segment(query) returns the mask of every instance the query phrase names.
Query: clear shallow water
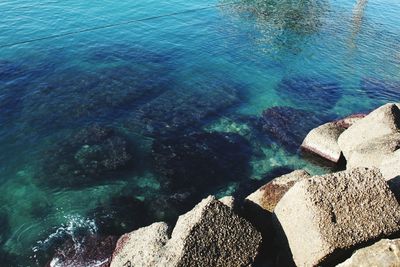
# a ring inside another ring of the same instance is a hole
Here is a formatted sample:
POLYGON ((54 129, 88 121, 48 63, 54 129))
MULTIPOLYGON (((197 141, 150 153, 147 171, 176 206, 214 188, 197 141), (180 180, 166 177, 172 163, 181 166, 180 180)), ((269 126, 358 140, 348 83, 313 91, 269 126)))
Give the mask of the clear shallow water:
POLYGON ((3 1, 0 5, 0 46, 7 44, 106 25, 216 5, 220 6, 47 40, 0 48, 0 187, 2 256, 12 265, 42 265, 53 248, 66 237, 84 233, 117 234, 156 220, 170 220, 207 194, 242 194, 278 173, 289 169, 304 168, 313 173, 322 173, 327 169, 305 159, 281 137, 302 135, 310 122, 322 122, 357 112, 365 112, 387 101, 399 101, 400 67, 400 4, 395 0, 363 1, 301 1, 302 5, 284 1, 239 1, 231 5, 226 1, 137 1, 126 3, 111 1, 93 1, 84 4, 80 1, 50 1, 39 3, 28 1, 3 1), (112 127, 117 134, 98 145, 77 141, 76 133, 94 125, 112 127), (315 113, 312 118, 286 109, 268 113, 261 119, 263 111, 276 106, 287 106, 315 113), (99 160, 99 151, 110 155, 102 169, 82 161, 93 158, 99 160), (122 218, 116 225, 101 224, 114 216, 122 218), (83 165, 84 177, 68 164, 83 165), (281 115, 293 118, 294 122, 281 119, 281 115), (211 176, 211 181, 200 179, 201 175, 211 176), (122 156, 124 147, 132 158, 122 156), (204 132, 232 133, 224 136, 204 132), (233 170, 237 162, 245 162, 233 170), (183 170, 172 174, 170 169, 183 170))

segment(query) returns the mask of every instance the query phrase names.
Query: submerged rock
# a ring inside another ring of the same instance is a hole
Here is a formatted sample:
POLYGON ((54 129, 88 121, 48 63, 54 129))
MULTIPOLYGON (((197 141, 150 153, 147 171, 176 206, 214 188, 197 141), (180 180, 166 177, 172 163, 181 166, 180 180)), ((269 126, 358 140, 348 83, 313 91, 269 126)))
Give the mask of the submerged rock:
POLYGON ((131 165, 133 157, 127 140, 110 128, 102 127, 95 125, 83 129, 69 139, 58 144, 46 154, 40 174, 38 177, 42 181, 51 186, 83 186, 104 179, 108 175, 124 169, 131 165))
POLYGON ((315 110, 328 110, 334 107, 339 99, 341 98, 342 92, 342 88, 337 82, 333 81, 328 81, 324 78, 318 77, 294 77, 292 78, 287 78, 282 80, 277 89, 277 92, 281 97, 290 101, 296 106, 300 107, 307 106, 311 107, 315 110))
POLYGON ((107 267, 110 265, 112 254, 114 250, 117 240, 117 238, 112 236, 100 237, 102 236, 87 236, 77 244, 74 240, 70 239, 65 242, 61 247, 57 249, 52 259, 47 265, 47 267, 61 267, 82 266, 89 267, 107 267))
POLYGON ((339 136, 338 143, 347 161, 347 168, 360 167, 379 167, 385 157, 389 156, 395 151, 400 148, 400 109, 394 104, 387 104, 375 110, 365 117, 357 122, 339 136))
POLYGON ((282 229, 288 241, 296 266, 313 266, 337 264, 352 252, 355 248, 382 237, 387 237, 400 232, 400 206, 378 169, 357 168, 350 170, 321 176, 317 176, 297 182, 282 198, 275 208, 274 212, 276 217, 278 226, 282 229))
POLYGON ((361 267, 380 266, 391 267, 400 266, 400 239, 388 240, 390 239, 383 239, 368 247, 363 248, 358 250, 353 254, 351 258, 340 264, 336 267, 361 267))
POLYGON ((230 208, 212 197, 208 197, 201 202, 191 211, 179 217, 170 239, 168 226, 163 223, 157 223, 122 236, 118 242, 117 247, 113 255, 111 266, 114 267, 127 265, 134 266, 236 266, 247 266, 253 263, 261 243, 261 235, 249 223, 232 212, 230 208))
POLYGON ((322 125, 314 129, 309 132, 301 145, 301 148, 307 151, 311 152, 320 156, 335 163, 338 163, 340 158, 341 158, 342 152, 338 144, 338 139, 340 135, 344 132, 346 128, 342 127, 334 122, 330 122, 322 125))
POLYGON ((400 81, 387 81, 371 78, 366 78, 361 81, 361 89, 371 98, 375 100, 392 101, 399 101, 400 99, 400 81))
POLYGON ((320 118, 314 113, 307 111, 290 107, 277 106, 279 107, 273 107, 263 111, 262 116, 259 120, 258 127, 272 139, 285 148, 290 152, 296 152, 299 148, 303 140, 309 131, 322 123, 325 119, 324 117, 320 118))
POLYGON ((153 136, 167 136, 172 133, 181 132, 187 132, 187 130, 195 128, 203 123, 206 118, 219 113, 225 109, 230 107, 239 101, 239 93, 234 84, 226 84, 222 82, 214 84, 212 83, 196 88, 185 88, 180 90, 176 89, 169 90, 159 96, 141 107, 134 117, 132 123, 140 128, 145 134, 153 136))
POLYGON ((173 190, 185 188, 194 188, 197 190, 211 185, 214 187, 223 182, 244 179, 248 176, 249 168, 249 162, 252 150, 250 144, 244 138, 237 134, 229 133, 210 133, 200 132, 182 136, 176 136, 168 138, 156 140, 153 144, 152 153, 156 170, 167 179, 164 185, 173 190))

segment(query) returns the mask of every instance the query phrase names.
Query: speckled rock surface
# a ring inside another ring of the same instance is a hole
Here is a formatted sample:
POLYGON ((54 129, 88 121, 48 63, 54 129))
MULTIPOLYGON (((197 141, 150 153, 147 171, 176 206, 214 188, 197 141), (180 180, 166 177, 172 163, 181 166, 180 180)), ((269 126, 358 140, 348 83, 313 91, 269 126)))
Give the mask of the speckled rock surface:
POLYGON ((211 196, 202 201, 191 211, 179 217, 179 218, 169 240, 167 236, 167 225, 160 223, 151 225, 128 234, 129 239, 122 237, 118 242, 117 248, 113 256, 112 267, 123 266, 194 266, 250 266, 256 258, 261 242, 261 235, 250 223, 234 214, 230 208, 211 196))
POLYGON ((246 200, 251 202, 259 206, 263 209, 268 211, 273 212, 276 205, 286 192, 297 182, 303 179, 309 178, 311 176, 304 170, 297 170, 290 173, 276 178, 269 182, 247 197, 246 200))
POLYGON ((159 263, 159 258, 168 239, 168 225, 162 222, 158 222, 146 227, 144 227, 130 233, 123 235, 118 241, 115 249, 110 267, 135 266, 155 266, 159 263))
POLYGON ((400 239, 388 240, 390 239, 383 239, 368 247, 363 248, 358 250, 353 254, 351 258, 340 264, 336 267, 396 267, 400 266, 400 239))
POLYGON ((336 163, 339 161, 341 154, 341 150, 338 144, 338 139, 340 135, 347 129, 334 122, 330 122, 322 125, 310 131, 304 140, 301 146, 304 150, 314 153, 326 159, 336 163))
POLYGON ((379 167, 379 166, 384 158, 392 153, 400 147, 400 108, 395 104, 387 104, 370 113, 370 114, 355 123, 340 135, 338 142, 339 146, 343 153, 347 161, 347 167, 348 169, 356 167, 379 167))
POLYGON ((316 176, 296 183, 282 198, 274 210, 278 225, 286 235, 296 266, 311 266, 338 263, 346 258, 348 253, 352 251, 355 247, 378 238, 387 236, 400 232, 400 206, 378 169, 357 168, 351 170, 320 176, 316 176))

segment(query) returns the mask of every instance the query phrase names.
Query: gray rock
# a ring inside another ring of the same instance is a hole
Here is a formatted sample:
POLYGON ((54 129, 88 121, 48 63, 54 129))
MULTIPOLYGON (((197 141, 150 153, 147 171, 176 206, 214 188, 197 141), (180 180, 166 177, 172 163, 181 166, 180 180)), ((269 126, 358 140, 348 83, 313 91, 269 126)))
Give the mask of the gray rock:
POLYGON ((388 240, 390 239, 383 239, 368 247, 363 248, 358 250, 353 254, 351 258, 340 264, 336 267, 396 267, 400 266, 400 239, 388 240))
POLYGON ((338 143, 347 161, 347 168, 350 169, 356 167, 379 167, 383 159, 391 154, 400 147, 400 108, 395 104, 387 104, 370 113, 370 114, 355 123, 340 135, 338 139, 338 143))
POLYGON ((110 267, 125 266, 167 266, 250 266, 258 253, 261 242, 261 235, 250 223, 234 214, 229 207, 210 196, 202 201, 191 211, 179 217, 179 218, 169 240, 167 234, 168 227, 161 222, 135 231, 121 238, 118 244, 110 267))
POLYGON ((297 170, 290 173, 276 178, 266 184, 250 195, 246 198, 245 202, 251 202, 255 204, 263 209, 268 211, 272 213, 276 205, 287 191, 297 182, 304 179, 311 177, 305 170, 297 170))
POLYGON ((352 170, 319 176, 297 182, 282 198, 275 208, 274 212, 277 220, 277 224, 286 236, 295 262, 297 266, 311 266, 338 263, 346 253, 351 252, 356 247, 380 237, 386 237, 399 232, 400 228, 400 206, 378 169, 357 168, 352 170))
POLYGON ((344 132, 346 128, 342 127, 341 125, 334 122, 330 122, 322 125, 310 131, 304 140, 301 146, 303 150, 309 151, 318 155, 326 159, 336 163, 338 162, 341 156, 341 150, 338 144, 338 139, 340 135, 344 132))

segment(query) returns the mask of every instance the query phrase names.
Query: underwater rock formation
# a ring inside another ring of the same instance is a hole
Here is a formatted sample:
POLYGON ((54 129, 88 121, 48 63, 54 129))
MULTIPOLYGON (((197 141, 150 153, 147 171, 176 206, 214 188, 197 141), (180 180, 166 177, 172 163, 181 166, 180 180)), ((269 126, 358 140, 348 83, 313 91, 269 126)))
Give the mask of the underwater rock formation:
POLYGON ((173 133, 187 131, 201 125, 205 119, 213 115, 218 114, 225 109, 230 107, 239 101, 239 94, 236 89, 222 83, 214 85, 211 83, 195 88, 189 88, 169 90, 162 94, 139 109, 134 116, 132 123, 141 129, 144 134, 154 136, 167 136, 173 133))
POLYGON ((324 111, 333 108, 341 97, 343 89, 341 87, 338 82, 321 77, 291 77, 289 78, 284 78, 277 87, 277 92, 283 99, 287 99, 297 107, 308 106, 313 107, 313 110, 324 111))
POLYGON ((45 128, 53 127, 62 128, 95 118, 97 121, 101 118, 113 119, 117 119, 131 109, 137 108, 143 101, 156 96, 166 89, 165 83, 165 79, 158 77, 153 77, 139 67, 125 66, 121 66, 110 67, 99 70, 95 75, 89 72, 79 71, 80 70, 66 72, 62 75, 47 77, 29 98, 24 99, 22 114, 24 118, 32 127, 45 128))
POLYGON ((90 236, 85 236, 77 245, 76 240, 68 239, 62 246, 57 249, 53 257, 46 267, 69 267, 73 266, 100 267, 107 267, 110 265, 112 253, 113 253, 117 240, 117 238, 113 236, 99 236, 94 235, 90 236))
POLYGON ((39 180, 51 186, 83 186, 106 178, 106 176, 129 167, 133 159, 132 153, 127 140, 112 129, 95 125, 84 128, 67 140, 63 141, 58 144, 46 154, 42 167, 38 176, 39 180))
POLYGON ((400 101, 400 81, 388 81, 370 78, 366 78, 361 81, 360 86, 363 91, 373 100, 390 101, 400 101))
POLYGON ((153 144, 152 151, 155 167, 159 174, 166 178, 164 185, 171 190, 178 190, 184 188, 194 188, 197 190, 211 185, 215 188, 224 181, 232 181, 244 179, 248 176, 249 166, 249 162, 252 150, 248 141, 238 134, 230 133, 213 133, 199 132, 181 136, 176 136, 168 138, 155 140, 153 144))
POLYGON ((321 124, 324 120, 324 116, 320 117, 309 111, 297 109, 291 107, 277 106, 278 107, 273 107, 263 111, 262 115, 258 122, 258 128, 272 140, 281 145, 287 150, 294 153, 298 150, 304 138, 311 129, 321 124))

